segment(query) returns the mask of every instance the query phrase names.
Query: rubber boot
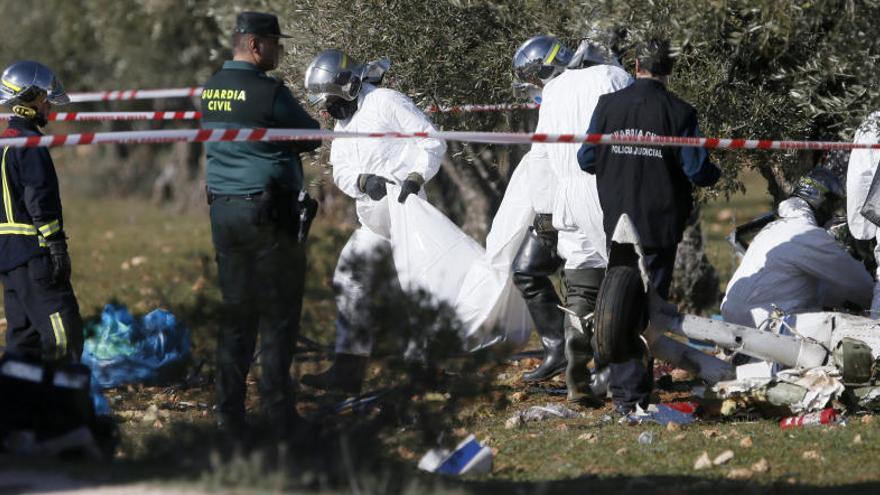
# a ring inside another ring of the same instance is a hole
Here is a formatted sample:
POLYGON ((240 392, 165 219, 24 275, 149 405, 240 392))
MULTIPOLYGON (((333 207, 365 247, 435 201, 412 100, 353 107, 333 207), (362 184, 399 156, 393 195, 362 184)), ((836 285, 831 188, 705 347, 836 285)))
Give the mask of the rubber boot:
POLYGON ((590 386, 591 382, 588 364, 592 358, 592 354, 588 339, 580 329, 575 326, 574 322, 570 323, 567 320, 565 328, 565 352, 567 359, 567 365, 565 371, 565 378, 567 389, 567 400, 571 402, 580 403, 593 399, 592 391, 590 386))
POLYGON ((323 390, 341 392, 354 395, 360 392, 365 376, 368 357, 359 355, 339 353, 337 354, 331 367, 321 373, 313 375, 303 375, 301 379, 302 384, 323 390))
POLYGON ((591 386, 591 377, 587 364, 593 357, 593 349, 591 343, 592 333, 592 319, 585 318, 595 310, 596 299, 604 273, 604 269, 584 269, 572 270, 566 269, 565 274, 566 307, 569 312, 565 320, 565 351, 568 362, 565 375, 568 401, 591 407, 600 407, 603 403, 602 399, 594 395, 591 386))
POLYGON ((546 336, 542 336, 541 341, 544 351, 543 363, 535 369, 529 372, 523 373, 522 379, 526 382, 537 382, 551 379, 566 369, 567 363, 567 355, 565 351, 565 339, 546 336))
MULTIPOLYGON (((541 340, 544 353, 542 365, 535 369, 522 375, 525 382, 535 382, 551 379, 563 371, 566 365, 563 326, 564 315, 558 308, 561 302, 549 277, 561 267, 562 261, 556 253, 556 233, 547 231, 548 226, 544 226, 540 232, 534 227, 530 228, 512 264, 513 279, 516 286, 522 294, 541 340)), ((536 218, 536 225, 542 223, 536 218)))

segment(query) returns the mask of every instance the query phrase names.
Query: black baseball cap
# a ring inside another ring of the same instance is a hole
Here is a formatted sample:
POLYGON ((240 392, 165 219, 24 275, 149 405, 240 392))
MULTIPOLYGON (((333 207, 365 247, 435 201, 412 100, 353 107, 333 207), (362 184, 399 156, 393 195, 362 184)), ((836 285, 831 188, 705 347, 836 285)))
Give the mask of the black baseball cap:
POLYGON ((236 20, 235 32, 243 34, 252 34, 265 37, 292 38, 291 36, 281 33, 277 17, 272 14, 257 12, 246 11, 238 14, 236 20))

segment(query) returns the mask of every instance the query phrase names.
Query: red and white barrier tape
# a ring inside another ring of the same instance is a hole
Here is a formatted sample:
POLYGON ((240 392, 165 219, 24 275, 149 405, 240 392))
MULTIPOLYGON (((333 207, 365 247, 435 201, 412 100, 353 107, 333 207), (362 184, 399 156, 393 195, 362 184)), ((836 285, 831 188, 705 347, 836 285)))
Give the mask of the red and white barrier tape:
POLYGON ((502 111, 529 110, 539 109, 539 105, 534 103, 524 103, 522 104, 476 104, 468 105, 442 106, 432 105, 426 108, 424 112, 431 113, 449 113, 453 114, 460 113, 485 112, 502 111))
POLYGON ((282 141, 331 140, 343 138, 386 138, 390 139, 431 138, 454 141, 494 144, 573 143, 589 143, 609 145, 696 147, 715 149, 813 150, 880 149, 880 144, 840 142, 759 140, 658 136, 619 136, 607 134, 537 134, 446 131, 406 133, 392 132, 378 133, 299 129, 276 129, 254 128, 250 129, 198 129, 113 132, 4 138, 0 139, 0 146, 19 147, 50 147, 95 144, 126 143, 131 144, 145 143, 243 141, 282 141))
POLYGON ((202 91, 202 87, 191 87, 187 88, 158 89, 146 90, 132 90, 110 91, 72 93, 68 94, 71 102, 120 101, 127 100, 158 99, 163 98, 188 97, 199 96, 202 91))
MULTIPOLYGON (((128 100, 153 99, 183 97, 192 97, 201 95, 202 87, 191 87, 189 88, 155 89, 151 90, 133 90, 111 91, 80 93, 73 93, 69 95, 71 102, 123 101, 128 100)), ((431 105, 424 110, 428 113, 463 113, 526 110, 538 109, 539 105, 532 103, 524 103, 522 104, 478 104, 445 106, 431 105)), ((119 118, 118 120, 141 120, 133 119, 119 118)), ((105 120, 114 120, 109 118, 105 120)))
MULTIPOLYGON (((155 121, 174 120, 197 120, 201 118, 201 113, 197 111, 182 111, 176 112, 171 111, 167 112, 50 112, 48 119, 50 121, 144 121, 151 120, 155 121)), ((0 114, 0 121, 9 120, 14 114, 8 113, 0 114)))

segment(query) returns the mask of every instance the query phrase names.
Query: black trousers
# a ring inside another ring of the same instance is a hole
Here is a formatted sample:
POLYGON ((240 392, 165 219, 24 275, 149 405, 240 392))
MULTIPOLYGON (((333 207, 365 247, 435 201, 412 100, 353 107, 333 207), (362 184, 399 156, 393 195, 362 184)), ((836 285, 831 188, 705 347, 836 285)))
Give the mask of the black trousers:
POLYGON ((291 417, 294 410, 294 401, 290 372, 294 346, 299 329, 306 265, 304 248, 296 242, 295 233, 270 221, 259 221, 260 198, 227 197, 214 198, 210 210, 212 231, 224 308, 224 319, 219 329, 216 358, 217 362, 216 392, 219 412, 223 419, 233 425, 243 425, 245 412, 246 378, 254 358, 258 333, 260 341, 259 357, 261 372, 258 384, 262 409, 271 421, 283 421, 291 417))
MULTIPOLYGON (((653 362, 646 355, 643 349, 637 354, 626 360, 609 365, 611 370, 609 387, 611 391, 614 404, 621 407, 647 406, 653 387, 653 362)), ((657 248, 644 248, 644 256, 646 267, 650 274, 652 283, 660 296, 666 299, 672 282, 677 246, 657 248)))
POLYGON ((5 273, 0 273, 0 279, 4 287, 4 303, 7 322, 6 342, 7 352, 30 359, 52 362, 80 362, 83 346, 83 324, 77 300, 70 281, 55 285, 52 281, 52 265, 49 254, 33 257, 27 263, 5 273))

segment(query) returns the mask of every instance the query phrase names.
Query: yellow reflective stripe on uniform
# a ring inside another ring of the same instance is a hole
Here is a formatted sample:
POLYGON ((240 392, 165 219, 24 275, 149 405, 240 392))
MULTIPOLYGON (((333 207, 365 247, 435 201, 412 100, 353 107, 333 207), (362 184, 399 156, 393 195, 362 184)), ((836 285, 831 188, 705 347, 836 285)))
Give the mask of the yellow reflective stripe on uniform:
POLYGON ((38 229, 40 233, 44 237, 50 237, 51 235, 60 231, 60 223, 57 219, 50 222, 39 227, 38 229))
POLYGON ((27 224, 9 223, 0 223, 0 235, 4 234, 23 235, 39 235, 39 231, 35 226, 27 224))
POLYGON ((2 164, 0 164, 0 175, 2 175, 2 188, 3 200, 6 218, 6 223, 0 223, 0 235, 31 235, 39 237, 39 247, 46 247, 47 244, 44 238, 60 231, 60 222, 55 220, 39 228, 29 224, 15 223, 12 211, 12 201, 7 178, 6 167, 6 159, 9 147, 4 147, 2 158, 2 164))
POLYGON ((57 312, 50 315, 50 320, 53 331, 55 337, 57 356, 62 358, 67 352, 67 338, 65 329, 60 314, 57 312))
POLYGON ((551 64, 560 50, 561 46, 561 44, 560 43, 556 43, 550 53, 546 58, 544 61, 544 64, 547 65, 551 64))
POLYGON ((12 210, 12 204, 7 177, 6 168, 6 158, 9 148, 8 146, 4 148, 2 158, 2 178, 3 200, 7 223, 13 223, 14 221, 12 210))

